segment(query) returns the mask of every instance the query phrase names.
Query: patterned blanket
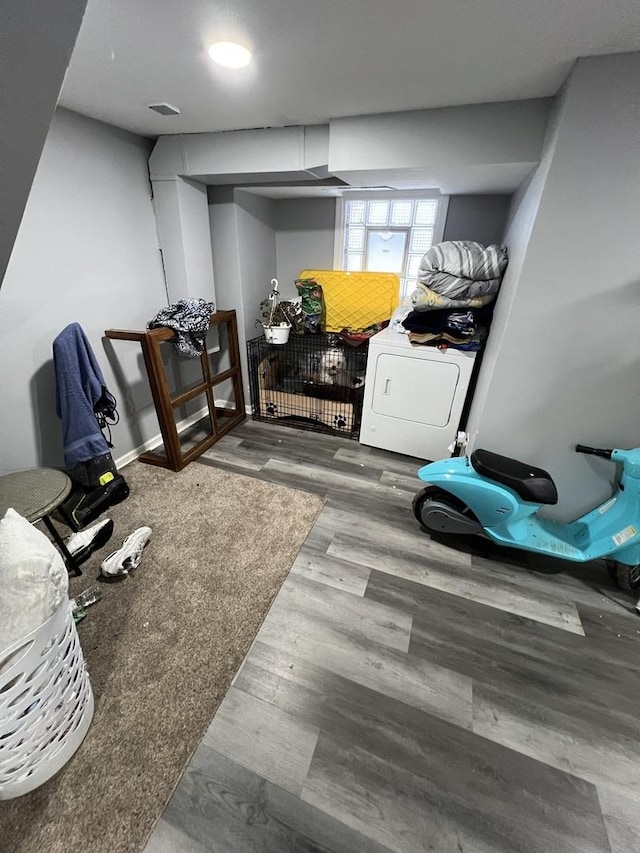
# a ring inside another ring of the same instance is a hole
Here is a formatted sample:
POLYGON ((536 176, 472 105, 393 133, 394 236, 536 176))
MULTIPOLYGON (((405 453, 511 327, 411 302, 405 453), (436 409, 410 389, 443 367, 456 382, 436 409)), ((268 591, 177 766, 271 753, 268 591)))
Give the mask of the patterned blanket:
POLYGON ((175 331, 174 346, 178 355, 190 358, 198 358, 205 348, 206 337, 210 324, 210 316, 215 310, 214 303, 201 299, 187 299, 168 306, 160 310, 157 314, 146 326, 150 329, 163 326, 171 328, 175 331))

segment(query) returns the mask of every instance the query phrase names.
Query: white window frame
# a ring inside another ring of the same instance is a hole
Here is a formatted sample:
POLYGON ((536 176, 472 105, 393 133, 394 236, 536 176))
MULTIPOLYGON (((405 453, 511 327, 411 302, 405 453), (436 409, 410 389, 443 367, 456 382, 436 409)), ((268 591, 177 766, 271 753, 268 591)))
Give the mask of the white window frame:
MULTIPOLYGON (((438 199, 438 211, 434 227, 433 245, 442 242, 448 209, 449 197, 434 190, 374 190, 370 191, 362 190, 346 191, 336 199, 335 231, 334 240, 334 269, 339 270, 344 269, 345 230, 345 203, 349 201, 370 200, 380 199, 393 201, 406 199, 411 200, 438 199)), ((392 228, 389 230, 406 230, 406 226, 399 229, 392 228)), ((402 294, 402 280, 399 287, 402 294)))

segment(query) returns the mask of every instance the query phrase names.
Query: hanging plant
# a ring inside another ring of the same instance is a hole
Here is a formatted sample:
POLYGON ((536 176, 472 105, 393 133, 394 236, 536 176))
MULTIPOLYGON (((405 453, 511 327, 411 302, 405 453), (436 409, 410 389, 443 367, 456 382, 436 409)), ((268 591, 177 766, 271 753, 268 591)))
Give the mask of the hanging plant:
POLYGON ((272 290, 268 298, 260 303, 261 318, 255 323, 263 328, 265 338, 269 343, 282 344, 287 343, 292 326, 298 334, 299 328, 303 328, 303 320, 301 306, 289 301, 280 301, 277 279, 271 279, 272 290))

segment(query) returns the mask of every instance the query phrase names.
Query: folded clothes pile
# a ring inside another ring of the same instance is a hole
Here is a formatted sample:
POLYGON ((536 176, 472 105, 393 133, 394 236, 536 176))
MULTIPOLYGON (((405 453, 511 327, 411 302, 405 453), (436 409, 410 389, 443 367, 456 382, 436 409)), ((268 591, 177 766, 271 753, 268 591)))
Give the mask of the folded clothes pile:
POLYGON ((470 309, 463 311, 455 311, 448 309, 439 309, 426 312, 422 311, 412 311, 403 322, 403 326, 408 332, 409 340, 413 343, 435 346, 452 346, 456 348, 470 350, 477 350, 486 336, 491 317, 491 309, 470 309))

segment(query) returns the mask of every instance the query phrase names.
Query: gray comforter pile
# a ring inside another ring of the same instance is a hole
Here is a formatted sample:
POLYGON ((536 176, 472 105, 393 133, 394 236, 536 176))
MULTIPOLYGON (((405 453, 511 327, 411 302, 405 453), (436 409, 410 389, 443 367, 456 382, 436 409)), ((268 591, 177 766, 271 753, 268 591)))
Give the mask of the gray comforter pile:
POLYGON ((436 245, 429 249, 421 260, 418 277, 421 282, 431 289, 445 296, 454 299, 495 294, 499 287, 508 259, 506 246, 491 245, 486 248, 479 243, 470 241, 448 241, 436 245))
POLYGON ((417 287, 411 297, 416 310, 427 310, 431 308, 471 306, 479 307, 492 301, 498 290, 509 259, 506 246, 492 245, 485 248, 482 244, 471 241, 448 241, 436 245, 429 249, 420 262, 417 287))

